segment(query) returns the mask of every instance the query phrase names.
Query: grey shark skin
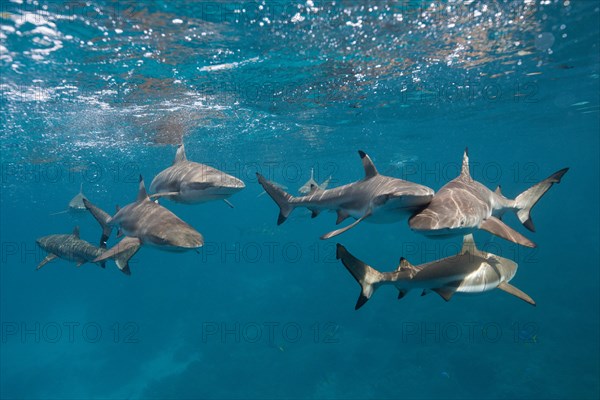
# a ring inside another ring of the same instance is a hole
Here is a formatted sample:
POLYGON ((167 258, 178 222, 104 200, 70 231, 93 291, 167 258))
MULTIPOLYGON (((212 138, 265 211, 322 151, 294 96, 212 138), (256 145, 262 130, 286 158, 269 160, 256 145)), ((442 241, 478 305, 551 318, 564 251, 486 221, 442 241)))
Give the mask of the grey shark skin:
MULTIPOLYGON (((105 261, 96 261, 96 259, 108 251, 104 248, 94 246, 84 240, 80 239, 79 230, 76 226, 72 234, 55 234, 42 237, 36 240, 37 245, 49 254, 37 267, 38 270, 48 263, 56 258, 60 258, 69 261, 76 262, 78 267, 88 262, 98 263, 103 269, 105 266, 105 261)), ((129 275, 130 271, 128 263, 129 259, 137 252, 138 247, 130 247, 127 252, 122 252, 112 257, 121 271, 129 275)))
POLYGON ((509 283, 516 273, 518 266, 514 261, 489 253, 477 249, 471 234, 465 236, 462 250, 459 254, 431 262, 415 266, 411 264, 405 259, 401 258, 398 268, 393 272, 380 272, 356 258, 338 243, 336 255, 361 286, 361 293, 356 304, 355 309, 362 307, 379 287, 386 285, 395 286, 399 292, 398 298, 403 298, 410 289, 423 289, 422 296, 431 291, 438 293, 444 300, 449 301, 455 293, 482 293, 497 288, 515 296, 528 303, 535 306, 535 302, 526 294, 509 283))
POLYGON ((204 245, 204 240, 201 234, 170 211, 156 202, 150 200, 145 189, 143 178, 140 175, 140 181, 138 195, 136 201, 118 210, 116 214, 112 217, 88 201, 84 201, 87 208, 101 225, 103 229, 103 235, 101 242, 107 240, 114 226, 118 226, 121 233, 127 235, 121 242, 96 259, 96 261, 108 258, 114 255, 127 250, 133 246, 140 245, 151 245, 163 250, 179 252, 198 248, 204 245))
POLYGON ((173 165, 159 173, 150 184, 151 198, 165 197, 176 202, 188 204, 196 204, 214 200, 223 200, 232 206, 226 199, 244 188, 245 184, 239 179, 209 166, 187 160, 185 153, 184 144, 178 147, 173 165))
POLYGON ((49 215, 54 215, 63 214, 72 211, 77 212, 86 211, 85 205, 82 200, 87 199, 82 190, 83 182, 80 185, 80 190, 78 194, 73 197, 70 201, 66 210, 60 211, 49 215))
POLYGON ((439 237, 461 235, 471 233, 478 229, 482 229, 512 242, 529 247, 537 247, 534 243, 501 221, 502 217, 506 211, 514 211, 525 227, 531 231, 535 231, 530 212, 532 208, 554 183, 560 183, 562 177, 569 169, 564 168, 520 194, 512 201, 501 194, 500 187, 494 192, 470 177, 468 151, 465 150, 461 172, 459 176, 442 187, 433 197, 429 205, 409 219, 410 228, 414 231, 419 232, 431 237, 439 237))
POLYGON ((324 234, 320 239, 328 239, 345 232, 364 220, 376 223, 388 223, 397 221, 411 214, 427 205, 433 196, 433 190, 427 187, 400 179, 386 176, 379 174, 371 159, 362 151, 358 151, 365 171, 365 178, 359 181, 331 189, 322 190, 314 186, 308 195, 299 197, 292 196, 276 186, 273 182, 266 180, 261 174, 257 173, 258 181, 278 205, 280 209, 277 225, 282 224, 296 207, 305 207, 312 211, 312 218, 316 217, 322 210, 332 210, 337 212, 337 225, 350 216, 357 220, 346 227, 324 234))

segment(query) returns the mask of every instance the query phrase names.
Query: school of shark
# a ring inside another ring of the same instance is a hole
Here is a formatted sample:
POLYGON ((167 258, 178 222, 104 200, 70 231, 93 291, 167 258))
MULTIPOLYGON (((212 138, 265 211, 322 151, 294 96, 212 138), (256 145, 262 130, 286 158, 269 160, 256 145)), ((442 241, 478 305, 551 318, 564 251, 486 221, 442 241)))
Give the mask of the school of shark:
MULTIPOLYGON (((532 208, 555 183, 559 183, 569 168, 563 168, 511 199, 504 196, 500 187, 493 191, 471 177, 468 149, 464 150, 460 174, 437 191, 423 185, 380 174, 369 156, 363 150, 358 152, 364 171, 363 179, 337 187, 328 188, 331 176, 319 185, 315 180, 313 170, 308 181, 298 189, 299 197, 286 192, 287 188, 257 173, 258 182, 279 208, 277 225, 284 223, 294 209, 303 207, 309 210, 313 219, 325 210, 337 213, 336 226, 350 218, 355 220, 346 226, 323 234, 320 239, 326 240, 342 234, 363 222, 392 223, 407 221, 410 229, 429 238, 463 237, 463 247, 456 255, 415 265, 402 257, 396 269, 391 272, 381 272, 355 257, 341 244, 337 243, 336 256, 362 288, 354 309, 360 309, 380 286, 390 285, 398 289, 398 298, 402 298, 412 289, 422 290, 421 296, 434 291, 448 302, 456 293, 483 293, 497 288, 535 306, 535 300, 510 283, 515 277, 518 265, 512 260, 478 249, 474 241, 473 232, 482 230, 516 244, 532 248, 538 245, 501 220, 506 212, 513 212, 526 229, 535 232, 531 214, 532 208)), ((246 187, 243 181, 219 170, 187 159, 182 143, 177 150, 173 165, 163 170, 151 181, 149 195, 141 175, 136 199, 111 215, 93 203, 81 191, 69 202, 68 209, 53 214, 88 211, 100 225, 102 232, 98 247, 81 239, 78 226, 69 234, 52 234, 38 239, 36 244, 48 254, 37 269, 58 258, 75 263, 78 267, 86 263, 95 263, 104 268, 107 260, 112 260, 121 272, 130 276, 129 260, 144 246, 152 246, 165 251, 180 252, 200 249, 204 243, 203 235, 160 203, 164 199, 184 204, 197 204, 220 199, 233 208, 228 198, 246 187), (119 242, 108 249, 108 241, 116 227, 119 242)))

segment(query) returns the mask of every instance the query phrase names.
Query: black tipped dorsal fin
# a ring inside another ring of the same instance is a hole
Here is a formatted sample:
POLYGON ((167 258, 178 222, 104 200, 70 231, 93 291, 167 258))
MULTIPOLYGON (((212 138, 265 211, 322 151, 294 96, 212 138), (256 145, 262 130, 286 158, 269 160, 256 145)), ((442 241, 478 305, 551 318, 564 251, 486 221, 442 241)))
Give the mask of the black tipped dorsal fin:
POLYGON ((461 176, 465 176, 466 177, 471 178, 469 168, 469 164, 468 147, 464 150, 463 159, 461 171, 461 176))
POLYGON ((139 189, 137 197, 137 201, 149 200, 149 198, 146 191, 142 175, 140 175, 139 184, 139 189))
POLYGON ((475 244, 474 239, 472 234, 469 234, 464 236, 463 240, 463 244, 460 255, 461 254, 469 253, 475 255, 479 252, 475 244))
POLYGON ((79 226, 75 226, 72 233, 75 237, 79 239, 80 237, 80 233, 79 226))
POLYGON ((365 172, 365 178, 368 179, 378 175, 378 172, 372 161, 368 155, 363 151, 359 150, 359 154, 362 160, 363 165, 365 172))
POLYGON ((408 260, 403 257, 401 257, 399 261, 399 265, 398 266, 397 271, 400 271, 414 269, 414 267, 408 260))
POLYGON ((180 162, 185 161, 187 160, 184 147, 184 146, 183 142, 178 148, 176 152, 176 155, 173 164, 176 164, 180 162))

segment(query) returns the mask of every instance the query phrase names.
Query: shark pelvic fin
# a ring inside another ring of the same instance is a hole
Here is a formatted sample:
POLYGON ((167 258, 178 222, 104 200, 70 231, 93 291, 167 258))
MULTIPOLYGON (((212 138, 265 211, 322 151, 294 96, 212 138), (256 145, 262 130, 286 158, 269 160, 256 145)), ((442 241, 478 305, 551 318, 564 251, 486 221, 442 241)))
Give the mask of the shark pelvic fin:
POLYGON ((365 172, 365 179, 369 179, 379 174, 374 164, 370 158, 364 151, 360 150, 358 152, 360 157, 361 157, 363 165, 365 172))
POLYGON ((518 232, 511 228, 499 219, 495 217, 491 216, 483 221, 480 226, 480 229, 482 229, 507 240, 527 247, 535 248, 536 244, 525 237, 518 232))
POLYGON ((176 152, 175 158, 173 163, 174 165, 180 162, 186 161, 187 159, 185 152, 184 144, 182 143, 178 148, 176 152))
POLYGON ((522 291, 514 286, 511 285, 507 282, 501 282, 498 287, 500 289, 512 295, 517 297, 522 300, 534 306, 536 306, 535 302, 532 298, 522 291))
POLYGON ((44 265, 53 260, 57 258, 57 257, 55 254, 49 253, 40 263, 36 268, 36 270, 38 270, 44 266, 44 265))
POLYGON ((321 237, 321 239, 325 240, 333 237, 345 232, 350 229, 352 228, 371 215, 371 210, 369 209, 364 215, 354 222, 347 226, 343 228, 338 229, 325 234, 321 237))
POLYGON ((349 214, 345 211, 341 209, 339 209, 338 208, 337 213, 336 225, 338 225, 342 222, 349 217, 349 214))

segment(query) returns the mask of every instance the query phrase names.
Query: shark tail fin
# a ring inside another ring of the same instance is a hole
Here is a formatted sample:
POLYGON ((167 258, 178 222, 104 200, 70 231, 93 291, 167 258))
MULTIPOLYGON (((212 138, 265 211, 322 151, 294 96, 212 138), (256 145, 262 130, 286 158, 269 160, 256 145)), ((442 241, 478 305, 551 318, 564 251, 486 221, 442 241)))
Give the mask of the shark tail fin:
POLYGON ((86 208, 93 216, 98 222, 101 226, 103 231, 100 241, 100 248, 106 248, 106 243, 112 231, 112 227, 108 223, 111 219, 110 215, 101 209, 94 205, 87 199, 83 199, 83 202, 86 208))
POLYGON ((116 245, 95 259, 94 262, 103 262, 108 259, 113 259, 120 270, 127 275, 131 275, 131 272, 128 263, 131 258, 136 254, 142 244, 138 238, 130 237, 126 237, 116 245))
POLYGON ((547 178, 531 187, 516 197, 515 202, 515 210, 518 217, 522 224, 528 229, 534 233, 535 229, 530 213, 532 208, 547 191, 551 188, 554 183, 560 183, 562 176, 568 171, 567 167, 556 172, 547 178))
POLYGON ((361 292, 354 309, 357 310, 363 306, 371 297, 377 288, 377 284, 383 280, 382 274, 378 271, 356 258, 347 251, 345 247, 338 243, 336 251, 336 258, 341 259, 343 264, 361 286, 361 292))
POLYGON ((268 181, 265 177, 258 173, 257 172, 258 181, 264 189, 269 196, 276 202, 280 209, 277 224, 279 225, 284 222, 295 207, 291 202, 294 198, 293 196, 286 192, 282 189, 278 187, 272 182, 268 181))

